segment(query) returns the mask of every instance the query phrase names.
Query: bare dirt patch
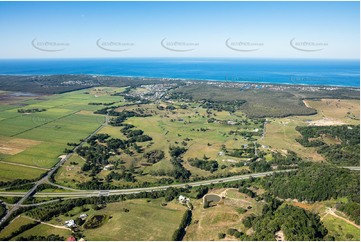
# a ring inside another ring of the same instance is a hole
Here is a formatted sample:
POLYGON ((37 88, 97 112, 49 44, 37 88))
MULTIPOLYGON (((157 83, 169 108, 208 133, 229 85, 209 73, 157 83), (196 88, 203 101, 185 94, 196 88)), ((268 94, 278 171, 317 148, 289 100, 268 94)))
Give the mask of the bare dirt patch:
POLYGON ((343 125, 347 124, 345 123, 340 120, 329 118, 321 118, 323 119, 313 121, 309 121, 308 124, 310 126, 331 126, 339 125, 343 125))
POLYGON ((28 148, 32 147, 41 143, 41 141, 32 140, 28 139, 12 138, 4 137, 0 137, 0 153, 4 154, 13 155, 14 155, 23 151, 28 148))
POLYGON ((312 206, 312 205, 304 203, 298 202, 294 202, 293 205, 307 210, 311 210, 312 206))
POLYGON ((355 123, 359 122, 360 110, 360 100, 328 99, 323 99, 319 100, 304 100, 305 106, 316 109, 318 113, 317 116, 324 118, 332 119, 347 123, 355 123))
POLYGON ((282 230, 281 230, 275 233, 275 239, 278 241, 284 241, 285 239, 285 238, 284 234, 282 230))

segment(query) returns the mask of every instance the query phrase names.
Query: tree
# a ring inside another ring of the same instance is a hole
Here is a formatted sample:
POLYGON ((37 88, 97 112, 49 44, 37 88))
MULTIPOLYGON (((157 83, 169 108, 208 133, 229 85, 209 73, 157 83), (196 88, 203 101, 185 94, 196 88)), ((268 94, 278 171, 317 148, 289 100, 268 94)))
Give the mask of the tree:
POLYGON ((226 235, 225 233, 218 233, 218 239, 223 239, 227 236, 226 235))

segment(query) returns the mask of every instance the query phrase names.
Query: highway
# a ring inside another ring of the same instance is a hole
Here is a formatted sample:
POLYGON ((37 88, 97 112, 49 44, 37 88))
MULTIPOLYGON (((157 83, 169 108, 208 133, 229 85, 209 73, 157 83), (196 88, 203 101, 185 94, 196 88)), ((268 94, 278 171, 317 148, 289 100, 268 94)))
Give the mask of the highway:
MULTIPOLYGON (((286 170, 272 171, 260 173, 256 173, 243 175, 239 175, 230 177, 214 179, 194 182, 167 185, 163 186, 152 187, 138 188, 125 189, 113 190, 82 190, 71 192, 59 192, 55 193, 47 192, 39 192, 34 195, 34 197, 69 197, 75 197, 73 198, 82 197, 92 197, 127 194, 165 190, 171 187, 177 188, 189 186, 195 187, 205 185, 209 185, 213 184, 230 182, 235 181, 252 178, 263 177, 270 175, 274 173, 287 172, 291 171, 296 169, 286 170)), ((23 192, 0 192, 0 196, 4 196, 21 197, 27 193, 23 192)))
MULTIPOLYGON (((93 197, 128 194, 165 190, 168 188, 173 187, 177 188, 182 187, 190 186, 195 187, 204 185, 208 185, 235 181, 252 178, 263 177, 275 173, 288 172, 297 169, 290 169, 288 170, 279 170, 260 173, 255 173, 243 175, 232 176, 230 177, 213 179, 200 181, 185 183, 153 187, 137 188, 126 189, 106 190, 75 190, 71 192, 59 192, 55 193, 47 192, 39 192, 32 196, 42 198, 48 197, 59 198, 72 198, 93 197)), ((5 192, 0 192, 0 196, 9 197, 22 197, 29 194, 25 192, 7 192, 3 191, 5 192)), ((342 167, 350 170, 359 171, 361 167, 342 167)))

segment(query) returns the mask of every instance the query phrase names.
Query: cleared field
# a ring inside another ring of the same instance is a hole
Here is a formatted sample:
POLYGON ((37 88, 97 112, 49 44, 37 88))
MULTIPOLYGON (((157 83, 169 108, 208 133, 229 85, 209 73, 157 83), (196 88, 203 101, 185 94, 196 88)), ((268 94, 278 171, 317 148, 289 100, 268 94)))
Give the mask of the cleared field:
MULTIPOLYGON (((258 202, 244 194, 237 191, 237 189, 214 189, 207 194, 217 194, 224 197, 216 206, 212 206, 208 208, 203 208, 202 198, 192 202, 194 207, 191 225, 188 228, 184 240, 190 241, 193 240, 219 240, 218 233, 226 233, 227 229, 232 228, 238 229, 240 231, 247 232, 242 222, 243 218, 251 214, 260 215, 264 204, 264 202, 258 202), (245 214, 239 214, 236 210, 241 207, 248 210, 245 214), (250 206, 250 209, 246 209, 250 206)), ((234 238, 230 237, 226 237, 226 240, 233 240, 234 238)))
POLYGON ((266 126, 266 133, 264 139, 259 141, 260 144, 270 146, 270 149, 281 150, 290 150, 295 152, 299 155, 304 158, 319 161, 325 160, 322 156, 318 154, 315 148, 311 147, 305 147, 298 143, 295 139, 302 136, 295 130, 296 126, 305 126, 305 123, 301 121, 294 118, 283 118, 281 119, 270 119, 266 126))
POLYGON ((102 211, 98 213, 111 215, 112 217, 110 220, 100 228, 84 231, 87 240, 97 240, 171 240, 171 236, 178 227, 180 223, 186 208, 180 205, 175 205, 168 207, 161 207, 159 199, 148 203, 144 200, 132 201, 128 201, 116 204, 110 204, 102 211), (128 213, 123 212, 123 208, 129 209, 128 213))
POLYGON ((304 100, 305 104, 317 110, 318 112, 317 116, 321 118, 326 118, 348 124, 358 124, 360 115, 360 100, 355 100, 333 99, 323 99, 318 101, 310 100, 304 100))
POLYGON ((107 126, 105 126, 97 133, 102 134, 108 134, 114 138, 125 139, 126 139, 126 136, 122 134, 120 130, 121 130, 121 127, 107 126))
MULTIPOLYGON (((171 236, 178 227, 185 211, 186 207, 175 202, 171 202, 166 206, 161 206, 163 199, 153 199, 149 202, 145 199, 137 199, 120 202, 107 204, 106 208, 95 211, 89 206, 90 210, 85 213, 88 214, 88 218, 94 215, 108 215, 108 220, 100 227, 93 229, 85 229, 81 227, 85 240, 109 240, 113 241, 124 240, 171 240, 171 236), (124 212, 124 209, 129 209, 129 212, 124 212)), ((74 219, 83 213, 80 208, 75 208, 69 212, 69 216, 62 215, 57 218, 52 220, 51 223, 55 225, 62 225, 65 220, 74 219)))
POLYGON ((38 178, 41 174, 45 172, 44 170, 37 169, 7 164, 1 163, 0 168, 0 181, 11 181, 17 179, 33 179, 38 178))

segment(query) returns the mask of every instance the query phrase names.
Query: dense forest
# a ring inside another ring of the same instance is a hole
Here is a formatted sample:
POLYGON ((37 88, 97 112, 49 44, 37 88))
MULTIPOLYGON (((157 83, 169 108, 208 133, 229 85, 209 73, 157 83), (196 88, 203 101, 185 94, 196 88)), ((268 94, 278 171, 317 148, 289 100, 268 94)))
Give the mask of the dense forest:
MULTIPOLYGON (((261 216, 252 218, 249 220, 255 233, 248 239, 253 240, 269 240, 267 241, 275 240, 275 233, 282 230, 286 240, 291 241, 307 241, 322 240, 327 234, 327 230, 320 221, 319 216, 311 213, 301 208, 288 205, 276 207, 278 205, 272 207, 266 204, 264 208, 261 216)), ((248 225, 245 220, 245 226, 248 225)))
POLYGON ((357 172, 352 171, 327 164, 322 164, 314 163, 312 164, 300 165, 300 167, 297 171, 293 171, 288 173, 282 173, 274 174, 267 179, 262 180, 264 187, 278 197, 286 199, 289 198, 297 199, 300 201, 305 201, 312 202, 325 200, 340 197, 347 197, 352 201, 359 203, 360 193, 360 178, 357 172))
POLYGON ((211 173, 217 170, 218 168, 218 162, 215 160, 202 159, 195 158, 192 158, 188 159, 188 161, 191 166, 194 166, 203 170, 210 171, 211 173))
POLYGON ((301 133, 302 137, 295 140, 301 144, 306 147, 317 147, 319 153, 325 157, 329 162, 340 165, 347 165, 360 166, 360 126, 354 126, 346 125, 344 126, 317 126, 297 127, 296 130, 301 133), (337 141, 333 144, 328 144, 325 140, 325 138, 329 138, 330 137, 337 141))

